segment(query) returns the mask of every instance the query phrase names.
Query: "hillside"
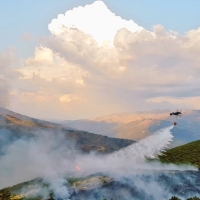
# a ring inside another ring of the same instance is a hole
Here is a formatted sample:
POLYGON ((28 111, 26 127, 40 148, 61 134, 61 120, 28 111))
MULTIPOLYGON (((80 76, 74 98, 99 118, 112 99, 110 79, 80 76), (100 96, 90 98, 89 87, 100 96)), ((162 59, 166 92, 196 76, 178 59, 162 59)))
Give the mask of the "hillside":
POLYGON ((36 126, 47 127, 51 127, 51 128, 59 125, 59 124, 46 121, 33 118, 17 113, 14 112, 4 108, 0 107, 0 124, 1 126, 6 125, 4 126, 10 125, 14 125, 31 126, 36 126))
POLYGON ((80 150, 85 152, 96 151, 104 153, 109 153, 132 144, 135 141, 124 139, 120 139, 107 137, 100 134, 95 134, 84 131, 78 130, 73 129, 63 125, 33 118, 16 113, 0 107, 0 153, 4 146, 20 138, 26 138, 37 137, 38 134, 46 132, 46 133, 51 132, 57 134, 61 133, 65 135, 66 140, 71 140, 76 146, 80 150))
POLYGON ((67 120, 61 123, 70 127, 95 133, 97 134, 102 133, 108 136, 120 138, 124 138, 138 141, 165 127, 173 125, 174 120, 178 123, 176 127, 173 128, 172 133, 174 137, 171 147, 173 147, 200 139, 200 110, 181 110, 183 114, 181 117, 169 116, 170 110, 154 110, 152 111, 143 112, 139 112, 128 114, 129 113, 121 114, 114 114, 106 116, 91 119, 75 120, 67 120))
POLYGON ((186 144, 168 150, 161 155, 158 156, 159 160, 164 163, 168 163, 183 164, 191 164, 198 167, 200 170, 200 140, 186 144))
POLYGON ((129 177, 119 179, 112 178, 108 176, 101 174, 94 174, 89 176, 83 177, 66 177, 63 181, 63 185, 52 185, 44 180, 39 178, 2 189, 0 191, 0 199, 5 200, 51 200, 62 199, 81 200, 85 199, 90 200, 101 200, 105 199, 109 200, 113 199, 118 200, 126 199, 151 200, 168 200, 175 195, 184 198, 194 196, 200 194, 199 183, 200 173, 193 171, 148 171, 136 174, 129 177), (155 188, 156 184, 157 190, 151 188, 151 187, 155 188))

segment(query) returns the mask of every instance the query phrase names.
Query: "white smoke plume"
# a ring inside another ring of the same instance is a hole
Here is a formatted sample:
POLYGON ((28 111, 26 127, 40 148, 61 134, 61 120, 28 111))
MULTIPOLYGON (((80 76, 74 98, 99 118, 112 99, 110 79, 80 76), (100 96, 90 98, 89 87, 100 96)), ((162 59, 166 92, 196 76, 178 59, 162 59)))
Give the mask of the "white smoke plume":
POLYGON ((173 136, 170 131, 174 127, 172 126, 159 131, 152 135, 144 139, 125 148, 106 156, 98 156, 94 154, 90 154, 89 156, 84 156, 78 157, 77 162, 82 170, 81 172, 91 172, 95 173, 99 172, 103 172, 115 174, 119 174, 120 173, 125 174, 129 171, 140 170, 149 170, 156 169, 160 170, 165 169, 178 170, 183 169, 181 170, 188 169, 195 169, 191 167, 185 167, 187 166, 180 167, 173 165, 161 165, 157 163, 151 164, 147 162, 147 158, 154 158, 162 152, 169 145, 172 140, 173 136))
MULTIPOLYGON (((173 165, 162 165, 158 163, 153 164, 146 161, 146 157, 156 157, 159 153, 165 149, 172 139, 172 135, 170 131, 173 127, 168 127, 128 147, 108 155, 99 155, 92 153, 84 155, 74 149, 73 144, 66 140, 65 135, 61 133, 55 133, 44 132, 36 133, 36 137, 31 139, 26 138, 22 138, 7 145, 3 155, 0 156, 1 161, 0 164, 0 175, 1 179, 0 184, 0 188, 12 185, 39 177, 43 178, 44 182, 49 184, 49 188, 54 194, 54 199, 68 199, 70 195, 70 191, 67 186, 68 184, 66 178, 69 174, 72 176, 80 176, 78 177, 89 175, 96 173, 101 173, 106 174, 117 180, 123 181, 125 177, 129 177, 144 173, 144 171, 153 170, 177 170, 194 169, 193 167, 187 166, 180 167, 173 165), (76 170, 77 165, 81 170, 76 170)), ((154 180, 152 184, 149 182, 149 188, 153 187, 153 185, 159 185, 156 180, 152 178, 154 180)), ((144 183, 141 179, 138 183, 141 181, 141 186, 137 185, 137 187, 145 188, 144 183)), ((40 194, 46 196, 47 192, 37 190, 40 194)), ((160 185, 160 190, 163 188, 160 185)), ((154 192, 149 190, 148 190, 150 192, 154 192)))
POLYGON ((51 182, 49 183, 51 183, 50 187, 51 185, 50 190, 52 187, 52 190, 54 194, 54 196, 53 196, 55 200, 60 200, 58 199, 66 200, 70 199, 68 198, 70 195, 70 194, 67 187, 67 181, 64 179, 55 179, 51 182))

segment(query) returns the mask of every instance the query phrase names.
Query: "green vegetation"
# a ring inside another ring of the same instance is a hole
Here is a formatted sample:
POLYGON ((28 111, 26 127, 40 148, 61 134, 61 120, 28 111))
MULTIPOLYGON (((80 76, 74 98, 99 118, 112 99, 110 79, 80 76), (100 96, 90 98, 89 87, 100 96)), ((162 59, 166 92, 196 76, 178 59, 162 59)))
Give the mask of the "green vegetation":
POLYGON ((173 196, 173 197, 169 199, 171 200, 181 200, 181 199, 175 196, 173 196))
POLYGON ((10 191, 6 188, 4 190, 3 188, 0 192, 0 199, 5 200, 3 199, 8 199, 12 196, 11 195, 10 191))
POLYGON ((25 188, 31 188, 33 186, 37 185, 39 187, 44 188, 49 186, 41 181, 43 180, 39 178, 37 178, 30 181, 25 182, 9 187, 3 188, 5 189, 0 189, 0 200, 40 200, 44 199, 38 194, 36 197, 30 196, 28 196, 22 193, 22 189, 25 188))
POLYGON ((0 190, 0 200, 19 200, 23 199, 24 195, 17 195, 11 194, 11 193, 8 188, 3 188, 5 189, 0 190))
POLYGON ((199 168, 200 170, 200 140, 193 142, 180 146, 170 149, 165 152, 161 155, 158 156, 160 161, 164 163, 184 164, 190 164, 199 168))
MULTIPOLYGON (((192 197, 185 200, 200 200, 200 198, 199 198, 195 196, 196 197, 192 197)), ((173 196, 173 197, 168 200, 181 200, 181 199, 175 196, 173 196)))
POLYGON ((82 181, 87 180, 84 176, 84 178, 79 177, 77 178, 68 178, 67 180, 69 185, 71 185, 71 186, 75 183, 79 181, 82 181))
POLYGON ((200 200, 200 198, 199 198, 195 196, 195 197, 188 198, 187 200, 200 200))

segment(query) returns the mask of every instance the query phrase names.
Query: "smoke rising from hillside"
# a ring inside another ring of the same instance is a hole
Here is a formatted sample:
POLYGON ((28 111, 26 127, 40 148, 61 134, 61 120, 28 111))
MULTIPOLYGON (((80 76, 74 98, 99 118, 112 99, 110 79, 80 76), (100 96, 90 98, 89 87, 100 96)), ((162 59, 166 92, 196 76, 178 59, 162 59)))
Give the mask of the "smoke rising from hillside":
POLYGON ((123 174, 127 174, 128 170, 150 170, 154 169, 161 170, 168 169, 179 170, 191 169, 191 167, 182 166, 184 167, 173 165, 162 165, 158 163, 154 163, 154 164, 147 162, 147 158, 154 158, 162 152, 169 145, 172 140, 173 136, 170 131, 174 127, 172 126, 159 131, 152 135, 144 139, 125 148, 113 153, 106 156, 98 156, 94 154, 90 154, 89 156, 84 156, 78 157, 77 162, 78 163, 82 173, 88 174, 88 171, 95 173, 102 172, 114 174, 118 175, 119 173, 123 174))
MULTIPOLYGON (((0 178, 1 176, 0 188, 13 185, 15 184, 33 179, 37 177, 42 177, 46 183, 50 184, 50 189, 54 192, 55 198, 67 199, 70 194, 67 187, 67 182, 65 177, 70 174, 76 176, 84 176, 96 173, 102 173, 108 175, 116 180, 123 181, 127 180, 127 183, 135 183, 134 179, 138 181, 137 187, 142 190, 146 190, 145 181, 136 176, 140 174, 149 173, 149 170, 171 170, 169 169, 177 170, 194 169, 193 167, 187 166, 180 167, 173 165, 162 165, 158 163, 153 164, 146 161, 147 157, 155 158, 170 142, 173 136, 170 131, 173 127, 168 127, 152 135, 117 152, 107 155, 99 155, 92 153, 84 155, 75 150, 74 146, 68 141, 66 141, 64 134, 60 133, 53 134, 55 133, 44 132, 36 133, 34 138, 22 138, 10 143, 4 150, 4 154, 0 156, 1 161, 0 164, 0 178), (76 170, 76 166, 80 167, 80 171, 76 170)), ((161 191, 158 196, 161 195, 165 187, 158 183, 155 176, 151 175, 152 181, 148 183, 148 193, 155 193, 150 189, 156 186, 161 191)))

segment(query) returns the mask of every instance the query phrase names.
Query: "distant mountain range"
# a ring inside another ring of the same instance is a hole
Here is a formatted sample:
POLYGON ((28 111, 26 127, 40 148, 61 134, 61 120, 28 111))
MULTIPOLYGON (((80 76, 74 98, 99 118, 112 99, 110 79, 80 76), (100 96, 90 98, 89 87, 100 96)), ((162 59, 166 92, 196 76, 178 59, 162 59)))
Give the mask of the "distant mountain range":
POLYGON ((138 112, 131 114, 114 114, 102 117, 90 119, 72 120, 68 120, 61 122, 62 124, 79 130, 83 130, 88 131, 93 133, 106 135, 111 137, 124 138, 134 140, 139 140, 163 128, 174 125, 173 124, 175 120, 178 125, 173 128, 172 133, 174 137, 171 147, 177 146, 183 144, 200 139, 200 110, 181 110, 183 114, 182 113, 182 117, 170 116, 170 110, 155 110, 147 112, 138 112))
MULTIPOLYGON (((179 124, 172 129, 172 133, 174 137, 170 148, 200 139, 200 110, 182 110, 182 117, 170 116, 170 110, 157 110, 146 112, 138 112, 131 114, 115 114, 91 119, 69 120, 63 121, 59 123, 55 123, 37 119, 22 115, 0 107, 0 133, 1 131, 0 139, 3 137, 3 132, 11 135, 11 140, 22 136, 29 137, 34 136, 34 133, 39 130, 41 131, 48 130, 55 132, 61 131, 66 133, 66 137, 75 141, 78 147, 83 151, 88 152, 92 150, 96 151, 100 151, 108 153, 124 147, 152 134, 160 129, 173 125, 174 120, 179 124)), ((2 140, 0 140, 0 145, 2 140)))

